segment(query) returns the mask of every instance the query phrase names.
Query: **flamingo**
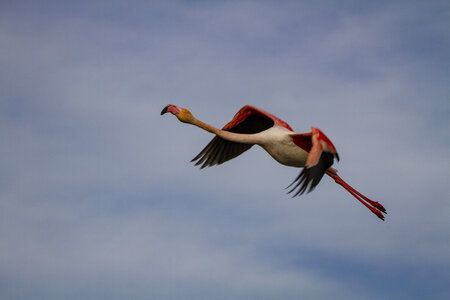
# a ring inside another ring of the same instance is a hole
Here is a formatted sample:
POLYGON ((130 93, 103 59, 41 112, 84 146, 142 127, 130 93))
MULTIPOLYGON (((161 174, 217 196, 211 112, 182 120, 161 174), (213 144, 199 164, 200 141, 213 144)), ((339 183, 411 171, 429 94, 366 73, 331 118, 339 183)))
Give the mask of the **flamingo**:
POLYGON ((301 172, 286 189, 291 188, 288 193, 293 193, 293 197, 303 194, 305 191, 310 192, 318 185, 325 173, 345 189, 379 218, 384 221, 385 208, 378 202, 371 200, 346 183, 337 173, 336 169, 331 167, 335 159, 339 162, 339 156, 331 140, 319 129, 313 126, 311 132, 303 133, 297 133, 285 122, 265 111, 252 105, 246 105, 237 112, 233 119, 220 129, 205 123, 195 118, 189 110, 169 103, 161 112, 161 116, 168 112, 176 116, 180 122, 191 124, 216 135, 197 156, 192 159, 196 166, 200 165, 201 169, 210 166, 219 165, 236 157, 251 148, 255 144, 260 146, 265 150, 279 163, 291 167, 303 168, 301 172))

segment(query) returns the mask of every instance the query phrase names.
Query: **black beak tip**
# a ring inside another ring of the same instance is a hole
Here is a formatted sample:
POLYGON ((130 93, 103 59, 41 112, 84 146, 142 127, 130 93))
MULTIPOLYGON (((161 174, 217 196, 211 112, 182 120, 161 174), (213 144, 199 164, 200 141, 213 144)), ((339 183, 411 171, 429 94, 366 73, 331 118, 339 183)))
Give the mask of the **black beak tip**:
POLYGON ((161 115, 165 115, 163 114, 167 113, 168 108, 166 105, 166 108, 165 106, 161 112, 161 115))

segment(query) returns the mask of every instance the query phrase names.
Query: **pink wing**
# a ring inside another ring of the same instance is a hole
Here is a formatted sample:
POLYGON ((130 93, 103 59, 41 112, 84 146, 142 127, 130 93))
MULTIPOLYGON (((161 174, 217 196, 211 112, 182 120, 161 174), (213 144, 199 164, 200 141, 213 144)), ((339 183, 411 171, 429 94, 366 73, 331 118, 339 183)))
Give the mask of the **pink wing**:
MULTIPOLYGON (((239 110, 231 121, 226 124, 223 128, 224 130, 236 133, 249 134, 254 134, 268 129, 274 126, 281 126, 291 131, 293 130, 288 124, 272 115, 256 107, 250 105, 246 105, 239 110)), ((221 164, 236 157, 249 149, 254 145, 250 144, 245 144, 228 141, 217 136, 215 136, 210 142, 192 161, 196 161, 195 165, 199 165, 202 164, 201 168, 221 164)))
POLYGON ((269 113, 263 110, 251 105, 246 105, 240 109, 235 115, 232 120, 223 127, 224 130, 233 128, 235 127, 246 119, 247 117, 252 115, 270 119, 274 122, 274 126, 280 126, 285 128, 291 131, 293 131, 291 127, 285 122, 276 117, 269 113))
POLYGON ((327 136, 319 129, 315 127, 312 127, 312 138, 311 136, 312 143, 312 147, 309 153, 308 158, 306 162, 306 167, 310 168, 318 164, 320 158, 324 152, 332 154, 339 162, 339 157, 334 146, 327 136))
POLYGON ((339 162, 339 157, 334 146, 327 136, 322 131, 315 127, 312 127, 312 131, 309 133, 295 133, 291 135, 295 144, 309 153, 305 166, 301 173, 297 177, 288 187, 296 183, 292 189, 288 193, 292 192, 299 187, 298 191, 293 195, 295 196, 302 194, 307 190, 310 192, 315 188, 325 173, 331 166, 335 157, 339 162))

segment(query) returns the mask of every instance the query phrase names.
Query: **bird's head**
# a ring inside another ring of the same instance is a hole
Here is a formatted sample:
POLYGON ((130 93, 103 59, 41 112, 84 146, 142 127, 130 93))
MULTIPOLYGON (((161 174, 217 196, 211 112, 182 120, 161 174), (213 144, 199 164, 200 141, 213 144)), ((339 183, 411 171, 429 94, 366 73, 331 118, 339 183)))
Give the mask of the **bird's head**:
POLYGON ((161 115, 165 114, 165 113, 169 112, 176 116, 177 117, 179 121, 186 123, 193 123, 195 119, 194 117, 189 110, 170 104, 169 104, 161 110, 161 115))

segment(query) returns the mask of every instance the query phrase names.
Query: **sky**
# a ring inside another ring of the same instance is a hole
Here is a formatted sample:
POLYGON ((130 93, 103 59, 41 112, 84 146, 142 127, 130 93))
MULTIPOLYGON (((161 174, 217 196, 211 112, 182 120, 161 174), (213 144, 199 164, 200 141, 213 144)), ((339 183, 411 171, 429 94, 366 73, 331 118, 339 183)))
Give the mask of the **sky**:
POLYGON ((450 298, 450 38, 450 3, 446 1, 51 1, 0 1, 0 299, 446 299, 450 298), (200 120, 221 128, 245 104, 255 105, 286 121, 296 132, 307 132, 314 125, 326 133, 338 150, 341 161, 335 165, 341 177, 368 196, 384 205, 389 213, 383 223, 330 178, 325 178, 313 192, 293 199, 284 189, 301 170, 280 165, 258 146, 225 164, 201 170, 189 162, 212 139, 212 134, 179 122, 171 115, 160 116, 161 109, 169 103, 187 108, 200 120))

